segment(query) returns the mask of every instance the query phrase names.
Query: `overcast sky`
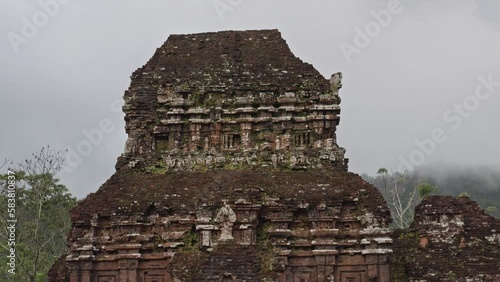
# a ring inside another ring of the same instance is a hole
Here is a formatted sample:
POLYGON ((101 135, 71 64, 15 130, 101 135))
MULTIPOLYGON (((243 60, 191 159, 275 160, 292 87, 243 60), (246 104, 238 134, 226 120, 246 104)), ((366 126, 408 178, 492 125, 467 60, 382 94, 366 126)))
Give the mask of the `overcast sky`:
POLYGON ((104 120, 112 123, 100 142, 93 143, 88 156, 83 156, 72 172, 63 174, 63 182, 79 198, 95 190, 113 174, 116 159, 122 152, 126 138, 122 113, 116 110, 129 83, 132 72, 147 61, 170 34, 249 29, 279 29, 295 55, 312 64, 326 77, 337 71, 343 72, 341 124, 338 129, 338 143, 347 149, 351 172, 374 174, 382 166, 396 170, 406 161, 414 168, 421 164, 440 162, 460 164, 499 165, 500 143, 500 3, 495 0, 399 1, 363 1, 217 0, 183 1, 153 0, 146 1, 112 0, 106 1, 82 0, 1 0, 0 5, 0 94, 0 156, 20 161, 47 144, 59 149, 70 148, 76 150, 79 143, 88 139, 82 132, 95 132, 104 120), (45 2, 53 3, 43 8, 45 2))

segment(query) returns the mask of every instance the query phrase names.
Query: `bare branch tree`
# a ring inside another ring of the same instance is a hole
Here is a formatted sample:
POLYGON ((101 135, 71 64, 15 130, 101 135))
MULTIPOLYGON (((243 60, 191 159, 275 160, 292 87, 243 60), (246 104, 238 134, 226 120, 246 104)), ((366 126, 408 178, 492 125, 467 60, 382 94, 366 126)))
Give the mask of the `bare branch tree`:
POLYGON ((381 168, 376 172, 382 178, 384 186, 382 193, 388 204, 392 214, 393 222, 398 228, 403 229, 408 228, 414 217, 414 210, 424 197, 437 190, 437 187, 431 185, 425 182, 418 180, 411 184, 407 175, 401 172, 395 172, 389 173, 387 169, 381 168))
POLYGON ((55 175, 61 170, 65 160, 66 151, 62 150, 58 150, 52 149, 49 144, 48 146, 44 147, 38 152, 32 153, 31 158, 25 160, 25 161, 18 164, 13 164, 12 170, 16 171, 22 171, 28 175, 41 175, 46 174, 55 175))
POLYGON ((3 169, 4 166, 7 165, 7 164, 9 161, 6 157, 3 162, 3 163, 0 164, 0 170, 3 169))

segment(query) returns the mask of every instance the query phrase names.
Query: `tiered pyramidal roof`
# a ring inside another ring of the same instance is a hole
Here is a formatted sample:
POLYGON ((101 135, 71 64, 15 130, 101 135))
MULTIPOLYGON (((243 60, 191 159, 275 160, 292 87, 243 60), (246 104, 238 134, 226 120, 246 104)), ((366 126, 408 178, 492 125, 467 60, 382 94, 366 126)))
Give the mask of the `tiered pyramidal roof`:
POLYGON ((124 154, 116 165, 118 169, 126 165, 133 167, 154 167, 167 170, 203 170, 215 168, 242 167, 288 169, 302 169, 330 166, 347 171, 347 162, 344 158, 344 150, 337 145, 335 132, 340 112, 338 90, 341 86, 341 73, 336 74, 331 80, 326 79, 312 66, 295 57, 277 30, 259 31, 232 31, 186 35, 172 35, 156 52, 146 65, 134 72, 131 85, 125 96, 126 130, 129 136, 124 154))

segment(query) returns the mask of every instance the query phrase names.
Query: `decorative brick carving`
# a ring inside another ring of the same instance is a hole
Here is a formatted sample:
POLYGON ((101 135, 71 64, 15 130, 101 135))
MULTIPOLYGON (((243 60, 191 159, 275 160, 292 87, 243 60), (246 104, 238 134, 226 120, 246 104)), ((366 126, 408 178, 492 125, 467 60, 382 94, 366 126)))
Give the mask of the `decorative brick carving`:
POLYGON ((389 211, 380 193, 357 175, 348 172, 344 149, 337 145, 336 128, 339 122, 342 73, 335 73, 327 80, 313 67, 293 55, 277 30, 259 31, 235 31, 171 36, 146 64, 133 73, 131 84, 124 96, 127 139, 124 151, 116 163, 117 171, 98 191, 87 196, 72 212, 72 229, 68 237, 69 253, 58 260, 49 272, 49 281, 121 281, 175 282, 198 281, 255 281, 304 282, 338 281, 345 282, 392 281, 497 281, 500 255, 499 221, 487 215, 472 201, 447 197, 428 197, 417 209, 412 232, 389 231, 389 211))
POLYGON ((332 83, 311 66, 293 55, 277 30, 259 31, 234 31, 188 35, 172 35, 146 65, 134 72, 130 87, 125 94, 126 131, 129 137, 123 154, 116 163, 117 172, 95 193, 91 194, 72 211, 73 227, 68 237, 69 253, 66 257, 71 281, 99 281, 106 278, 121 281, 347 281, 388 281, 388 257, 392 240, 388 235, 389 212, 379 192, 356 175, 347 172, 348 161, 344 157, 345 150, 337 145, 335 131, 339 122, 341 74, 332 75, 332 83))

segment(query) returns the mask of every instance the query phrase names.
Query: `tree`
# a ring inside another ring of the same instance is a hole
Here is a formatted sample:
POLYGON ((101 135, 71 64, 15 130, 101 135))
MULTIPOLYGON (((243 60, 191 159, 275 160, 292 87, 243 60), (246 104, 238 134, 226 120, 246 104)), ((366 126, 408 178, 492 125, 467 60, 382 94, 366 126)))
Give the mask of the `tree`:
POLYGON ((0 169, 2 169, 8 162, 8 161, 6 158, 3 163, 0 165, 0 169))
POLYGON ((422 182, 417 186, 418 194, 419 192, 419 197, 422 199, 426 197, 427 197, 433 193, 437 192, 439 190, 437 186, 434 186, 426 182, 422 182))
POLYGON ((470 198, 470 195, 466 192, 462 192, 457 196, 460 198, 465 198, 463 197, 470 198))
POLYGON ((493 206, 490 206, 486 208, 486 212, 489 214, 493 215, 497 210, 497 207, 493 206))
POLYGON ((9 255, 11 247, 15 247, 15 259, 16 267, 14 275, 8 273, 9 267, 5 264, 0 265, 1 274, 0 281, 46 281, 48 271, 53 262, 66 250, 66 243, 65 238, 70 229, 71 221, 69 215, 70 209, 76 205, 77 199, 72 197, 68 190, 55 176, 60 170, 64 162, 65 152, 53 150, 48 145, 20 164, 11 164, 6 174, 0 175, 0 221, 1 226, 0 239, 0 253, 3 258, 9 255), (9 198, 9 176, 15 176, 15 213, 10 213, 7 209, 9 198), (8 221, 12 215, 15 219, 15 246, 7 245, 8 239, 11 234, 7 228, 12 223, 8 221))
POLYGON ((411 179, 407 173, 397 172, 389 173, 387 169, 381 168, 376 172, 382 179, 383 183, 381 191, 389 206, 393 220, 393 224, 398 228, 403 229, 408 228, 413 220, 415 207, 420 203, 423 198, 428 196, 432 193, 438 191, 438 188, 426 182, 423 182, 417 179, 411 179))

